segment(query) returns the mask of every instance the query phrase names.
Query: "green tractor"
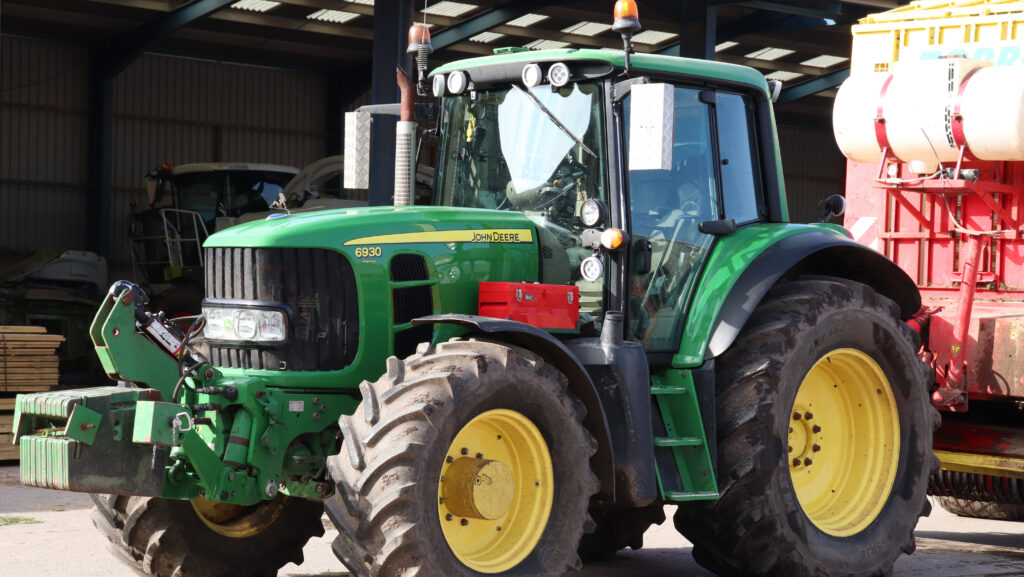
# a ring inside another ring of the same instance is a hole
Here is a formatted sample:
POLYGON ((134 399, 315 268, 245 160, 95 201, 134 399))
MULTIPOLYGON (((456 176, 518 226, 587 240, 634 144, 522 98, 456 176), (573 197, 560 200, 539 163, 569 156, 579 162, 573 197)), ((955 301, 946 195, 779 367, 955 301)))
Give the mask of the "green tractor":
POLYGON ((273 576, 286 562, 301 562, 305 542, 321 533, 324 507, 340 534, 332 547, 343 564, 357 577, 557 575, 625 547, 640 547, 645 529, 664 520, 664 505, 678 504, 674 526, 693 543, 696 560, 721 575, 868 576, 888 574, 897 556, 914 551, 913 527, 929 511, 925 486, 937 464, 930 447, 937 416, 928 401, 929 371, 917 358, 917 335, 904 323, 921 305, 915 286, 894 263, 852 241, 837 225, 789 225, 769 87, 757 70, 719 63, 604 50, 510 52, 447 64, 429 75, 440 107, 434 205, 359 208, 287 215, 233 227, 207 239, 204 316, 185 332, 145 308, 146 294, 127 282, 114 284, 89 331, 114 386, 20 396, 15 421, 24 484, 95 493, 94 521, 120 555, 143 574, 161 576, 273 576), (209 352, 201 355, 191 344, 201 333, 209 352))

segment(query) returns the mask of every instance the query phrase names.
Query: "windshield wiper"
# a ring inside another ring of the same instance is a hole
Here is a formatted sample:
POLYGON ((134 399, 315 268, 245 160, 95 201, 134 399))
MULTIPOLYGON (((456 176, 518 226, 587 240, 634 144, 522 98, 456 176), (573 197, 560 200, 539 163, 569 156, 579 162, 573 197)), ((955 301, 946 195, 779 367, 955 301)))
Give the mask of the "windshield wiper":
POLYGON ((548 116, 548 117, 565 135, 569 137, 586 152, 596 159, 599 157, 588 147, 583 143, 581 139, 571 132, 530 90, 524 90, 514 83, 512 87, 522 93, 526 94, 537 107, 548 116))

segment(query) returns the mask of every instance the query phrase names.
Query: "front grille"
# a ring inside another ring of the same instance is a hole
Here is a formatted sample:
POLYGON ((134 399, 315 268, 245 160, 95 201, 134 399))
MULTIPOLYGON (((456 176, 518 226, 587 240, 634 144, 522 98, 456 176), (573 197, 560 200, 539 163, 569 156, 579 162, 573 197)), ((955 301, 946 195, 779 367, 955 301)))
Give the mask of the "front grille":
POLYGON ((206 248, 206 298, 282 303, 291 308, 288 343, 283 348, 260 348, 211 345, 211 361, 215 366, 235 368, 300 371, 325 371, 342 369, 351 363, 358 349, 358 308, 354 275, 351 266, 340 253, 324 249, 298 248, 206 248))

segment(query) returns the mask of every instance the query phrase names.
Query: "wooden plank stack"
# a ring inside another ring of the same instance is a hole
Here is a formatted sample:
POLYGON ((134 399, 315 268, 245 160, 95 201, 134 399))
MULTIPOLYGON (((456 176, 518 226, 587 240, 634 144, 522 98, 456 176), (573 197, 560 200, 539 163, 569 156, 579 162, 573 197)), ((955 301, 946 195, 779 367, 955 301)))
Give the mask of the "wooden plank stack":
POLYGON ((48 335, 44 327, 28 326, 0 326, 0 461, 18 458, 18 447, 11 444, 13 419, 14 401, 17 394, 51 390, 58 385, 59 369, 57 349, 65 339, 60 335, 48 335))

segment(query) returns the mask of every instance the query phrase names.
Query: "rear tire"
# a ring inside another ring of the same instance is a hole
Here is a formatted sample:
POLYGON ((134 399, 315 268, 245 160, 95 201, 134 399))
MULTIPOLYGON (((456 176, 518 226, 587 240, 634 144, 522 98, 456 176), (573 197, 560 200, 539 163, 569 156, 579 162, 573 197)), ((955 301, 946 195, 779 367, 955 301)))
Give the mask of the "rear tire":
POLYGON ((938 497, 938 503, 945 510, 958 516, 994 520, 1017 521, 1024 521, 1024 506, 1020 505, 962 499, 951 497, 938 497))
POLYGON ((939 466, 930 445, 940 418, 927 398, 932 372, 916 358, 916 335, 899 319, 896 304, 865 285, 841 279, 819 278, 781 283, 772 289, 754 312, 732 347, 716 360, 719 501, 680 504, 674 524, 694 544, 693 555, 699 563, 720 574, 762 576, 867 577, 890 574, 896 557, 915 550, 913 530, 919 516, 930 513, 926 492, 929 476, 939 466))
POLYGON ((327 511, 339 533, 332 548, 355 577, 469 577, 483 573, 507 576, 560 575, 580 565, 576 548, 588 520, 588 502, 600 486, 588 463, 597 443, 582 425, 585 408, 567 389, 566 377, 528 350, 491 342, 454 340, 431 349, 422 344, 417 354, 403 360, 389 358, 387 372, 375 383, 362 383, 363 402, 353 415, 338 419, 344 438, 340 453, 327 461, 338 492, 327 502, 327 511), (457 466, 485 461, 499 464, 515 481, 481 483, 483 470, 465 478, 467 485, 457 484, 457 466), (475 486, 514 487, 505 493, 496 489, 495 497, 476 500, 475 486), (464 513, 466 502, 491 508, 493 515, 480 517, 464 513))
POLYGON ((273 577, 287 563, 301 564, 304 558, 302 548, 310 538, 322 536, 324 532, 322 521, 323 505, 319 502, 280 496, 277 500, 244 509, 234 525, 225 521, 216 531, 202 518, 190 502, 157 498, 93 494, 92 522, 108 539, 115 554, 139 574, 158 577, 222 577, 229 574, 235 577, 273 577))

